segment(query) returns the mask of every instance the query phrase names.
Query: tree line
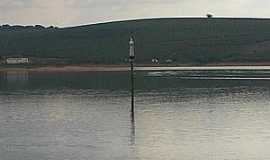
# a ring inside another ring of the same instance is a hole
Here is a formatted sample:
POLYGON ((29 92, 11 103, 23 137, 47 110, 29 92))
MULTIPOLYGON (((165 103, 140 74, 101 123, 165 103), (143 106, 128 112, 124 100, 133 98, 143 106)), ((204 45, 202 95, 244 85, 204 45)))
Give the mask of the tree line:
POLYGON ((5 25, 0 25, 0 30, 38 30, 53 29, 58 29, 58 27, 56 26, 51 26, 47 27, 40 25, 29 25, 25 26, 21 25, 15 25, 3 24, 5 25))

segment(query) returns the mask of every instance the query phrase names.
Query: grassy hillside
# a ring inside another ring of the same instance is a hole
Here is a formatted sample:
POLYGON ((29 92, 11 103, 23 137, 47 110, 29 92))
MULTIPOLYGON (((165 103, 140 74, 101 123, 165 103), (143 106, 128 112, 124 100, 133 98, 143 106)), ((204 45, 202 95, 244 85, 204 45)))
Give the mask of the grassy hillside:
POLYGON ((270 19, 232 19, 214 18, 210 19, 202 18, 188 18, 184 19, 153 19, 115 22, 67 28, 21 29, 0 29, 0 56, 21 55, 42 58, 66 58, 71 59, 75 62, 106 63, 106 64, 115 63, 125 63, 125 59, 128 55, 128 42, 130 35, 134 35, 136 43, 137 62, 142 63, 150 63, 152 58, 159 58, 162 64, 167 59, 171 59, 176 63, 193 63, 234 62, 261 62, 270 61, 270 19))

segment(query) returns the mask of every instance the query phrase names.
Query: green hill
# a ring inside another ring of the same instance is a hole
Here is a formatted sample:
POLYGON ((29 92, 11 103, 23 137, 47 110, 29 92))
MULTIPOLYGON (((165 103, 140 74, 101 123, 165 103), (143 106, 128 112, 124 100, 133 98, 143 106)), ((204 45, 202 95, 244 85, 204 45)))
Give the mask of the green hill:
POLYGON ((20 55, 35 58, 65 58, 77 63, 91 63, 116 64, 125 63, 125 60, 128 56, 128 40, 131 35, 135 36, 137 63, 151 63, 151 58, 159 58, 160 63, 165 63, 166 60, 171 59, 175 63, 197 63, 244 62, 270 62, 270 19, 237 19, 215 18, 173 18, 171 19, 152 19, 138 20, 114 22, 67 28, 59 28, 49 27, 51 28, 35 27, 22 28, 0 27, 0 56, 15 56, 20 55))

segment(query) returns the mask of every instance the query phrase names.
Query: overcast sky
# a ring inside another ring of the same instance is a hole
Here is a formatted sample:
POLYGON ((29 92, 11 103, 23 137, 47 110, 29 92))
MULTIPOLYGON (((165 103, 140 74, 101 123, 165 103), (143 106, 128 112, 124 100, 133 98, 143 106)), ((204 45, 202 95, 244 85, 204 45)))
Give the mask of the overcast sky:
POLYGON ((270 17, 270 0, 0 0, 0 24, 6 24, 4 23, 14 24, 31 25, 29 24, 55 25, 63 27, 64 26, 74 26, 84 24, 90 24, 102 22, 131 19, 151 18, 164 17, 204 17, 207 13, 211 13, 218 17, 249 17, 266 18, 270 17))

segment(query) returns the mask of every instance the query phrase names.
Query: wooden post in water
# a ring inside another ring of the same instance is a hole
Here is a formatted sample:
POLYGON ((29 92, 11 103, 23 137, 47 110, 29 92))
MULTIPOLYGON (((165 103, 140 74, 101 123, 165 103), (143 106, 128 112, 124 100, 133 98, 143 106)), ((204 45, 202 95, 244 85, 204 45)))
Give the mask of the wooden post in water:
POLYGON ((133 119, 134 119, 134 68, 135 52, 135 44, 133 39, 131 36, 129 43, 129 58, 131 70, 130 68, 131 87, 131 111, 133 119))

